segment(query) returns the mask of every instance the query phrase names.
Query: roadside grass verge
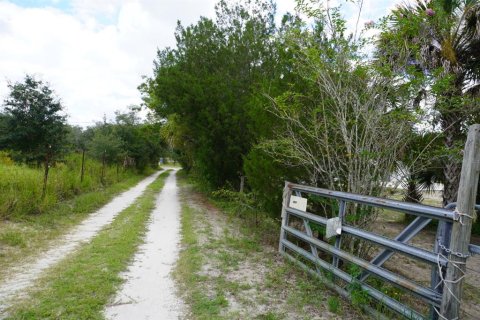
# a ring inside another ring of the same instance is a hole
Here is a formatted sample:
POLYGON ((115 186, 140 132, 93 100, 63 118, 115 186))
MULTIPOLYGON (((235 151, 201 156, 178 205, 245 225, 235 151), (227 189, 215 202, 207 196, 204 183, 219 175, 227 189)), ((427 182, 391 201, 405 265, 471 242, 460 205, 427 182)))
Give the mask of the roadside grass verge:
POLYGON ((171 173, 167 171, 159 176, 133 204, 119 214, 111 224, 105 228, 87 244, 82 247, 75 253, 50 270, 39 282, 37 288, 32 290, 30 297, 22 299, 7 311, 10 319, 103 319, 103 309, 123 281, 119 273, 126 269, 138 247, 142 242, 150 215, 154 208, 157 195, 162 188, 166 178, 171 173))
MULTIPOLYGON (((305 273, 296 266, 276 255, 280 226, 280 221, 256 209, 250 201, 249 196, 226 190, 213 191, 198 182, 192 177, 180 172, 178 181, 189 188, 188 195, 197 193, 202 195, 200 203, 203 209, 198 210, 198 202, 192 206, 196 209, 189 208, 189 219, 194 219, 193 227, 188 227, 184 234, 195 232, 196 239, 201 241, 192 245, 184 244, 183 258, 186 267, 181 272, 178 281, 184 286, 188 303, 192 311, 193 319, 292 319, 306 319, 313 318, 311 310, 320 309, 319 313, 330 319, 370 319, 371 315, 362 310, 362 306, 370 306, 375 310, 384 314, 386 318, 397 319, 396 314, 380 304, 370 303, 363 291, 356 289, 352 285, 353 301, 345 300, 316 279, 305 273), (227 232, 219 237, 214 235, 212 224, 205 224, 206 211, 217 211, 213 216, 222 216, 229 225, 240 232, 233 234, 227 232), (254 284, 241 278, 232 279, 232 275, 243 269, 261 277, 264 285, 254 284), (212 308, 203 308, 202 302, 207 298, 216 299, 217 303, 212 308), (186 263, 192 255, 199 266, 192 268, 186 263), (284 296, 280 301, 271 301, 274 296, 284 296), (202 244, 204 237, 209 238, 208 243, 202 244), (255 309, 248 305, 256 305, 255 309)), ((425 306, 403 291, 371 276, 369 284, 395 299, 421 312, 426 312, 425 306)), ((383 210, 379 215, 377 232, 393 237, 404 228, 404 214, 394 211, 383 210)), ((409 278, 414 276, 429 280, 429 269, 419 262, 394 258, 387 267, 409 278)), ((465 310, 471 314, 476 311, 480 295, 474 274, 470 271, 465 284, 465 310)), ((435 227, 429 227, 413 242, 418 246, 426 245, 426 250, 433 241, 435 227)), ((425 198, 426 204, 439 206, 436 199, 425 198)), ((424 280, 415 280, 420 283, 427 284, 424 280)))
MULTIPOLYGON (((0 221, 0 266, 0 281, 6 277, 10 267, 18 264, 39 252, 49 245, 51 241, 66 233, 73 227, 82 221, 86 216, 95 211, 110 201, 113 197, 122 192, 127 190, 146 177, 147 172, 145 175, 133 175, 120 182, 111 185, 105 188, 81 194, 69 200, 59 203, 48 211, 42 214, 25 216, 21 219, 16 221, 0 221)), ((154 172, 148 172, 149 175, 154 172)))
POLYGON ((189 292, 184 296, 187 304, 191 307, 191 311, 195 319, 220 319, 220 312, 222 307, 228 304, 224 296, 220 294, 213 297, 208 295, 204 289, 202 283, 208 279, 203 276, 199 275, 203 262, 204 258, 200 252, 201 248, 198 243, 196 231, 193 222, 195 210, 182 203, 181 229, 183 250, 181 251, 174 274, 176 279, 180 282, 182 292, 189 292))
MULTIPOLYGON (((277 253, 275 247, 269 245, 270 235, 263 236, 262 232, 271 225, 272 221, 264 222, 263 216, 255 217, 247 214, 247 220, 235 216, 237 205, 222 200, 222 210, 217 209, 218 199, 212 206, 212 201, 193 190, 187 178, 180 172, 178 181, 181 188, 182 198, 182 247, 175 271, 176 279, 190 312, 188 319, 314 319, 320 314, 329 319, 364 319, 363 315, 328 291, 321 282, 282 258, 277 253)), ((278 238, 278 231, 275 225, 269 232, 278 238)))
POLYGON ((196 180, 195 176, 187 175, 184 170, 180 170, 177 175, 180 186, 187 186, 196 192, 203 195, 210 205, 220 209, 225 216, 231 221, 236 219, 241 222, 239 225, 245 233, 254 238, 253 240, 263 245, 274 247, 278 246, 280 222, 281 224, 280 212, 276 215, 269 214, 255 206, 254 199, 249 198, 248 194, 231 191, 224 189, 213 191, 207 186, 196 180))

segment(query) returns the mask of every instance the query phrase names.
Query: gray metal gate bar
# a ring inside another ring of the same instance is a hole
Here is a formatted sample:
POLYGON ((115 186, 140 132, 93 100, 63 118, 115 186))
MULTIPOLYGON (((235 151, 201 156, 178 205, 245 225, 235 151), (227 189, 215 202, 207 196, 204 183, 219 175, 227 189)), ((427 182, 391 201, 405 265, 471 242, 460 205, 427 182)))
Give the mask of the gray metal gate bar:
MULTIPOLYGON (((335 284, 335 279, 358 285, 374 299, 405 317, 418 320, 424 318, 415 306, 407 306, 377 289, 364 283, 369 273, 396 286, 409 291, 428 303, 432 307, 438 307, 443 318, 458 318, 459 314, 463 275, 465 271, 465 262, 470 253, 480 253, 480 247, 469 243, 475 193, 480 165, 480 125, 474 125, 470 127, 465 150, 458 199, 460 212, 451 210, 456 205, 451 203, 447 209, 374 197, 307 186, 286 182, 284 192, 282 211, 282 223, 279 247, 280 253, 319 278, 330 287, 348 298, 352 293, 345 288, 335 284), (312 223, 325 226, 328 220, 320 216, 290 208, 288 201, 292 192, 310 194, 339 201, 339 218, 343 220, 347 203, 352 203, 402 212, 418 217, 393 240, 350 225, 342 224, 342 235, 336 237, 334 246, 313 236, 312 223), (402 253, 432 265, 431 287, 425 287, 412 280, 381 267, 395 252, 402 253), (383 251, 371 261, 366 261, 349 252, 341 249, 341 238, 344 234, 362 239, 384 247, 383 251), (425 250, 407 243, 429 223, 432 218, 438 220, 439 224, 433 250, 425 250), (355 277, 340 268, 340 260, 360 267, 365 272, 359 277, 355 277), (304 228, 289 223, 291 215, 302 220, 304 228), (333 255, 331 263, 324 260, 323 252, 333 255), (323 269, 332 273, 334 280, 321 274, 323 269), (306 266, 308 260, 313 266, 306 266), (306 250, 308 244, 310 252, 306 250)), ((379 314, 367 304, 364 307, 374 314, 379 314)), ((435 319, 438 315, 432 311, 429 317, 435 319)), ((475 209, 480 209, 478 204, 475 209)))
MULTIPOLYGON (((336 292, 341 296, 350 301, 352 301, 350 294, 348 291, 322 277, 320 274, 314 271, 306 265, 289 254, 283 251, 282 256, 286 257, 289 261, 293 263, 319 280, 327 287, 332 290, 336 292)), ((364 304, 364 305, 359 306, 363 309, 373 315, 375 320, 391 320, 388 318, 376 310, 369 306, 364 304)), ((425 320, 424 318, 408 318, 411 319, 425 320)), ((312 255, 311 259, 315 259, 312 255)), ((422 316, 419 313, 418 315, 420 317, 422 316)), ((397 301, 392 299, 395 303, 397 301)), ((368 290, 361 287, 366 291, 368 290)))
MULTIPOLYGON (((428 218, 422 217, 416 217, 395 239, 395 240, 406 244, 426 226, 433 220, 428 218)), ((383 249, 377 256, 371 260, 371 263, 381 267, 394 253, 394 251, 387 249, 383 249)), ((363 272, 359 279, 364 282, 369 276, 369 272, 363 272)))
POLYGON ((324 197, 342 200, 349 202, 361 203, 362 204, 394 210, 428 218, 450 221, 454 220, 457 218, 451 210, 426 205, 403 202, 389 199, 367 196, 344 192, 336 191, 313 187, 290 183, 287 185, 293 190, 318 195, 324 197))
MULTIPOLYGON (((346 226, 342 226, 342 232, 348 234, 370 241, 388 248, 392 250, 406 254, 431 264, 435 264, 439 261, 441 265, 446 265, 447 261, 446 259, 426 250, 412 246, 393 240, 362 230, 351 227, 344 225, 346 226)), ((308 213, 291 208, 285 209, 288 213, 303 219, 306 218, 319 224, 326 225, 328 219, 308 213)))
MULTIPOLYGON (((344 223, 344 218, 346 207, 346 202, 342 200, 340 200, 339 203, 339 212, 338 217, 341 219, 342 223, 342 227, 344 223)), ((340 249, 341 247, 341 241, 342 239, 340 235, 337 235, 335 241, 335 248, 340 249)), ((333 257, 333 265, 336 267, 340 266, 339 265, 339 261, 338 257, 334 256, 333 257)))
MULTIPOLYGON (((360 282, 347 273, 318 258, 313 257, 310 253, 292 243, 287 240, 283 240, 282 242, 284 246, 302 256, 312 262, 319 265, 326 270, 332 273, 344 281, 350 284, 353 283, 358 283, 365 292, 378 301, 401 315, 405 316, 410 319, 421 320, 425 319, 422 315, 384 294, 380 291, 366 284, 360 282)), ((289 256, 295 263, 300 263, 284 251, 283 256, 289 256)), ((339 286, 333 285, 337 288, 339 286)))
POLYGON ((415 294, 429 303, 439 306, 440 305, 441 297, 438 293, 428 288, 422 286, 412 281, 395 274, 383 268, 372 265, 367 261, 361 259, 347 252, 335 248, 335 247, 311 237, 302 232, 290 227, 284 227, 284 230, 288 233, 310 244, 312 244, 325 251, 331 253, 344 260, 348 261, 357 265, 363 269, 367 270, 379 277, 401 288, 405 288, 415 294))
POLYGON ((470 253, 480 255, 480 246, 475 245, 471 244, 469 246, 469 251, 470 253))
MULTIPOLYGON (((313 237, 313 233, 307 219, 303 219, 303 221, 304 227, 308 236, 313 237)), ((316 257, 318 257, 318 253, 317 249, 314 245, 310 244, 310 249, 312 254, 316 257)), ((295 191, 295 195, 299 197, 301 197, 301 192, 297 191, 295 191)), ((317 271, 319 271, 320 270, 317 265, 317 271)))

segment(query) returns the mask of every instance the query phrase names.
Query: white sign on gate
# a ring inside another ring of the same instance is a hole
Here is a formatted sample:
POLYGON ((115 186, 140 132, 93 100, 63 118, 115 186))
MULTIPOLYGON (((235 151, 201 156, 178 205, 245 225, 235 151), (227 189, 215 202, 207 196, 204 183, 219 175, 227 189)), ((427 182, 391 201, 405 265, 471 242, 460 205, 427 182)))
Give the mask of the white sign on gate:
POLYGON ((307 200, 308 199, 297 196, 293 196, 293 194, 290 198, 290 200, 289 207, 302 211, 306 212, 307 206, 307 200))

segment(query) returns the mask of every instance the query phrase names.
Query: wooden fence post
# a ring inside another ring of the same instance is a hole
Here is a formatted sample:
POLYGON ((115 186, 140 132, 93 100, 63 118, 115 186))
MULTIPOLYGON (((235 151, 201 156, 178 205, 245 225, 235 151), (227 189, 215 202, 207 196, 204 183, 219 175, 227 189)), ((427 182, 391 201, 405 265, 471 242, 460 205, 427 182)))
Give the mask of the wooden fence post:
POLYGON ((239 192, 242 193, 244 192, 245 178, 244 174, 243 176, 242 174, 240 177, 240 187, 239 192))
POLYGON ((101 178, 101 182, 104 186, 105 184, 105 173, 106 157, 106 151, 105 149, 102 157, 102 163, 101 178))
POLYGON ((289 182, 285 180, 285 186, 283 192, 283 198, 281 216, 282 217, 280 235, 279 248, 279 252, 282 253, 285 251, 283 243, 282 245, 282 240, 285 239, 285 232, 283 228, 284 227, 288 225, 288 222, 286 209, 289 205, 290 197, 292 193, 292 191, 289 186, 289 182))
POLYGON ((480 123, 470 126, 464 151, 464 155, 457 199, 457 204, 456 211, 460 219, 453 223, 449 251, 448 263, 445 278, 441 309, 440 313, 442 318, 450 320, 459 319, 460 313, 460 302, 462 298, 462 289, 463 279, 466 273, 466 261, 469 253, 468 246, 470 242, 472 225, 475 213, 474 209, 480 168, 480 123))
POLYGON ((85 149, 83 149, 82 151, 82 155, 81 172, 81 177, 80 181, 83 182, 84 178, 85 161, 85 149))

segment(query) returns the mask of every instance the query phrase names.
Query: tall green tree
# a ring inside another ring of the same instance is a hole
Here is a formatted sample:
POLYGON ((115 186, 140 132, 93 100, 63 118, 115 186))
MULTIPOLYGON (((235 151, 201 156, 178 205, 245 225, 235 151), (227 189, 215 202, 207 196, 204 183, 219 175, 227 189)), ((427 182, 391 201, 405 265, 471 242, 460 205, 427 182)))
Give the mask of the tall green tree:
POLYGON ((122 142, 122 147, 125 152, 125 156, 134 160, 135 166, 138 170, 143 171, 147 166, 156 167, 162 154, 164 151, 164 145, 160 133, 161 124, 157 122, 145 123, 141 122, 136 109, 131 107, 129 112, 116 112, 116 118, 114 128, 115 135, 119 137, 122 142))
POLYGON ((428 1, 418 0, 412 4, 407 3, 398 7, 387 20, 379 42, 379 56, 384 63, 400 74, 404 82, 416 84, 417 89, 412 92, 415 101, 422 101, 434 107, 430 124, 439 127, 443 132, 444 138, 443 161, 444 203, 456 201, 461 165, 461 149, 464 138, 464 130, 468 121, 472 119, 472 115, 478 114, 480 106, 478 100, 480 89, 480 2, 476 0, 436 0, 428 1))
POLYGON ((121 139, 113 130, 101 130, 95 130, 91 138, 87 143, 87 147, 90 155, 97 159, 106 163, 107 164, 115 164, 120 162, 124 157, 125 153, 123 141, 121 139))
POLYGON ((272 50, 272 39, 275 31, 274 22, 275 7, 268 1, 231 2, 221 1, 216 5, 216 20, 201 18, 198 23, 185 27, 179 24, 176 32, 177 48, 159 51, 153 78, 149 80, 143 88, 146 95, 146 104, 160 115, 166 118, 172 115, 181 126, 184 143, 182 153, 192 153, 182 158, 191 160, 191 167, 198 172, 200 176, 216 187, 228 184, 238 185, 243 169, 243 158, 249 151, 256 138, 256 131, 251 128, 253 112, 259 105, 260 88, 262 83, 269 75, 273 69, 272 50))
POLYGON ((130 107, 130 111, 124 112, 117 111, 116 114, 115 122, 111 123, 105 121, 89 128, 83 132, 84 142, 90 156, 92 156, 107 164, 116 164, 118 168, 121 164, 125 167, 133 167, 139 171, 143 171, 148 167, 156 168, 160 158, 165 151, 165 144, 161 134, 161 123, 154 121, 142 121, 139 117, 137 108, 130 107))
POLYGON ((6 148, 20 152, 23 158, 28 162, 34 161, 38 163, 44 162, 44 170, 43 195, 45 195, 46 187, 50 165, 62 151, 64 147, 66 127, 66 116, 63 112, 63 106, 50 87, 41 80, 37 80, 32 76, 26 75, 24 82, 17 82, 13 84, 9 84, 10 93, 4 102, 4 111, 6 118, 4 125, 5 132, 0 138, 0 145, 6 148))

